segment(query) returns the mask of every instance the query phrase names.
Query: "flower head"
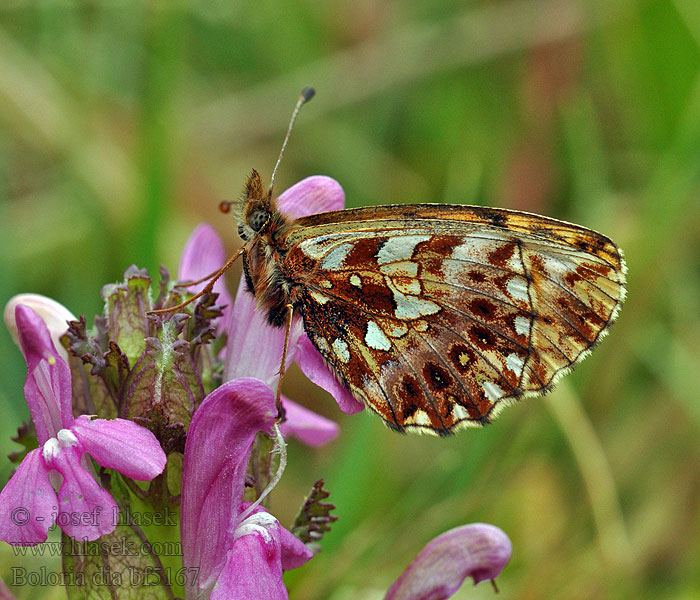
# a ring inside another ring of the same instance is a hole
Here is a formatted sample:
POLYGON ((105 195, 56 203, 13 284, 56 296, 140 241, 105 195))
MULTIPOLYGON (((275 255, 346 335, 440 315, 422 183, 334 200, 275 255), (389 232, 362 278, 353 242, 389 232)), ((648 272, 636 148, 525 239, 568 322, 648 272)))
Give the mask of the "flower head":
POLYGON ((71 381, 69 367, 57 351, 48 328, 40 316, 29 307, 18 304, 14 314, 18 338, 28 369, 24 390, 40 447, 28 453, 0 494, 0 539, 14 545, 30 545, 45 541, 48 529, 55 521, 70 537, 92 540, 112 531, 116 525, 117 506, 108 492, 99 486, 94 477, 86 453, 102 466, 116 470, 133 479, 150 480, 164 470, 166 457, 152 433, 132 421, 95 419, 85 415, 74 418, 72 414, 71 381), (60 479, 57 494, 51 484, 60 479))

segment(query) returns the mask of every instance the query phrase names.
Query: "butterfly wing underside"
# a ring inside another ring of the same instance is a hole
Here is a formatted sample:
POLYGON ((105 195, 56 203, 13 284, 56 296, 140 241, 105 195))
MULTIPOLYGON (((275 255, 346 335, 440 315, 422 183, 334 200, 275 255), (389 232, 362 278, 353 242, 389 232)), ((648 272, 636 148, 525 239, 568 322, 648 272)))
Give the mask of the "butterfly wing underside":
POLYGON ((466 425, 484 425, 508 402, 547 390, 557 378, 582 359, 608 329, 624 297, 624 262, 618 248, 607 238, 588 229, 531 214, 498 209, 433 205, 376 207, 319 214, 297 221, 286 241, 288 250, 283 263, 285 276, 299 284, 299 304, 307 335, 332 369, 356 397, 381 416, 390 427, 444 434, 466 425))

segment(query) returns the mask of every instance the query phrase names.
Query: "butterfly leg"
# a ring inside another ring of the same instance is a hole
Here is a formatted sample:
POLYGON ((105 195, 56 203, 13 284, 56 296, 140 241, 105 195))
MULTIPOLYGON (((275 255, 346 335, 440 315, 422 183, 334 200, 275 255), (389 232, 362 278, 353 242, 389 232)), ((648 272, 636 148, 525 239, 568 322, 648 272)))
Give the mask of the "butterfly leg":
POLYGON ((287 315, 285 331, 285 337, 282 355, 276 392, 276 407, 278 412, 277 421, 282 422, 285 417, 284 409, 281 403, 281 391, 282 381, 286 368, 286 361, 290 336, 293 319, 293 304, 287 304, 286 307, 287 311, 287 315))
POLYGON ((246 252, 245 248, 241 248, 238 252, 228 259, 224 265, 212 273, 199 280, 179 284, 175 287, 188 287, 209 280, 209 283, 198 293, 186 301, 175 306, 150 311, 146 314, 158 314, 171 312, 177 310, 186 306, 202 296, 212 291, 213 287, 216 282, 235 262, 240 256, 246 252))

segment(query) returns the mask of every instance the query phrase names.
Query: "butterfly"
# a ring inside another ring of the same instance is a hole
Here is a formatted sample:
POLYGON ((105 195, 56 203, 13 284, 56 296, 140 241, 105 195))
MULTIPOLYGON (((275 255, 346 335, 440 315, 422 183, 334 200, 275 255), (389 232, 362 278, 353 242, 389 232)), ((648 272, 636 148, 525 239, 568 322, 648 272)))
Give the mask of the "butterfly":
POLYGON ((244 243, 242 258, 247 285, 274 326, 291 326, 291 314, 300 314, 306 334, 332 371, 351 393, 396 430, 448 434, 464 426, 488 424, 504 405, 549 390, 558 378, 583 359, 608 331, 624 300, 626 268, 621 250, 607 237, 582 227, 543 216, 497 208, 427 204, 370 207, 322 213, 294 220, 286 219, 275 207, 271 188, 266 192, 258 172, 250 173, 240 208, 238 232, 244 243))

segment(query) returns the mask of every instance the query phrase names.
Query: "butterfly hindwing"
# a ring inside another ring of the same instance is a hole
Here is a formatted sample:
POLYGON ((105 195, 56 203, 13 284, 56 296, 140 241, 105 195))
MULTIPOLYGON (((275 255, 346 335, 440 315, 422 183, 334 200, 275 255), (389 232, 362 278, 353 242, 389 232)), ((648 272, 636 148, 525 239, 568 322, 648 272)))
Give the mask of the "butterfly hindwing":
POLYGON ((392 428, 447 433, 464 424, 485 424, 505 402, 545 390, 557 376, 575 364, 594 345, 613 320, 624 294, 624 265, 619 251, 609 239, 589 230, 544 217, 511 211, 473 207, 421 205, 406 207, 381 207, 319 214, 294 222, 286 241, 288 249, 281 267, 287 279, 298 284, 300 309, 309 338, 350 391, 380 415, 392 428))

